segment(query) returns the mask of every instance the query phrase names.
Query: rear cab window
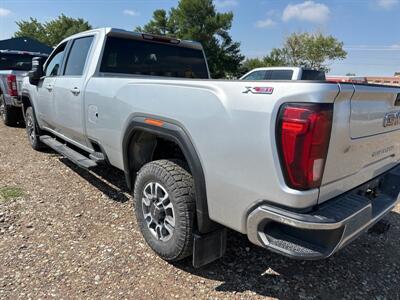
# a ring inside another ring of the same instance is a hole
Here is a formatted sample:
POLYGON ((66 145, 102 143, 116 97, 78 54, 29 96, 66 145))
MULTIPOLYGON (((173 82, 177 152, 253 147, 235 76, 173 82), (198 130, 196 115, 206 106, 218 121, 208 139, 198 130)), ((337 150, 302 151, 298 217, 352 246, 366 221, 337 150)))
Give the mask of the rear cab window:
POLYGON ((118 37, 107 37, 107 38, 99 72, 152 76, 208 79, 209 77, 207 66, 204 54, 202 50, 165 43, 161 43, 118 37))
POLYGON ((31 70, 32 66, 32 58, 36 56, 33 55, 25 54, 3 53, 0 53, 0 70, 16 70, 27 71, 31 70))
POLYGON ((270 74, 269 77, 266 78, 266 80, 292 80, 293 74, 293 70, 270 70, 270 74))
POLYGON ((310 70, 304 69, 302 72, 301 80, 319 80, 324 81, 326 80, 326 76, 324 71, 314 70, 310 70))

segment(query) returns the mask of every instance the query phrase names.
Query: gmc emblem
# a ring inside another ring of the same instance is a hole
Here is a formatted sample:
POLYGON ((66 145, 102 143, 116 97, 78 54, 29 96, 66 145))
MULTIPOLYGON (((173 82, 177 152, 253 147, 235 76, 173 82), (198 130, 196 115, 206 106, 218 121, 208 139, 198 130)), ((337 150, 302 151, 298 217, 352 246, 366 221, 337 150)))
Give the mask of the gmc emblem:
POLYGON ((383 122, 383 127, 395 126, 400 124, 400 111, 396 111, 392 112, 389 112, 384 115, 383 122))

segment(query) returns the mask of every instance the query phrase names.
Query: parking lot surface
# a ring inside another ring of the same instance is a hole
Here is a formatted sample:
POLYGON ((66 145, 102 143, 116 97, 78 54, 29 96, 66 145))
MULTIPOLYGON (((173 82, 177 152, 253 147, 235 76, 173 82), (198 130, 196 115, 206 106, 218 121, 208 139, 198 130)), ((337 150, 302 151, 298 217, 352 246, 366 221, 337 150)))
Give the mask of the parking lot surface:
POLYGON ((0 124, 0 299, 74 298, 157 299, 187 299, 191 298, 208 299, 260 299, 266 297, 284 299, 400 299, 400 206, 383 219, 391 226, 378 226, 329 259, 318 261, 296 261, 272 253, 251 244, 244 235, 229 232, 227 253, 223 259, 200 269, 194 269, 189 258, 172 266, 159 258, 148 248, 140 234, 133 214, 132 199, 125 186, 123 173, 115 169, 99 168, 91 172, 83 171, 50 150, 43 153, 33 151, 29 145, 23 128, 8 128, 0 124))

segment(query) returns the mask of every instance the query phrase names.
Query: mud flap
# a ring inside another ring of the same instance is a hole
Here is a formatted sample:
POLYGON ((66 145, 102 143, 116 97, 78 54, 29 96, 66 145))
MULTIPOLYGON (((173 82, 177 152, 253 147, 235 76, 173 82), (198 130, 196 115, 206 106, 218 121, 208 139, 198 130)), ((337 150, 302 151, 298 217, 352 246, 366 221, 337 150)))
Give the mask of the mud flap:
POLYGON ((220 258, 224 256, 226 249, 226 229, 222 228, 206 234, 194 234, 193 253, 193 265, 195 268, 199 268, 220 258))

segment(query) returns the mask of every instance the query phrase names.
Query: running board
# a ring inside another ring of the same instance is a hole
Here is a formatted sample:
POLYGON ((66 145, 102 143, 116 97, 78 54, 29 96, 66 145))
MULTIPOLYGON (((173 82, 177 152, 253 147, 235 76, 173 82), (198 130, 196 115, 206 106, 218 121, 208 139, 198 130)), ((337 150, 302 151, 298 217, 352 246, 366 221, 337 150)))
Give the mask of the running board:
POLYGON ((40 140, 45 144, 63 156, 67 158, 79 166, 86 169, 89 169, 97 166, 97 163, 93 160, 83 155, 64 144, 61 143, 54 138, 51 137, 47 135, 42 135, 44 136, 40 136, 40 140))
POLYGON ((105 155, 101 152, 94 152, 90 154, 89 153, 89 158, 94 161, 98 164, 104 163, 105 161, 105 155))

